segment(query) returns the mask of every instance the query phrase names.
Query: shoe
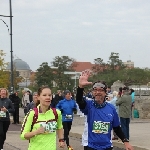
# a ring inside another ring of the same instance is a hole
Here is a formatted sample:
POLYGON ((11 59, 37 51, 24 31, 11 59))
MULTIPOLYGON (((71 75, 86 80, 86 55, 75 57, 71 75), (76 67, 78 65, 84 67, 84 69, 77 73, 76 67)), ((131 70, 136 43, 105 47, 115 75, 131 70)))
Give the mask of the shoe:
POLYGON ((12 124, 16 124, 14 121, 12 124))
POLYGON ((70 146, 68 146, 68 150, 72 150, 74 149, 70 146))

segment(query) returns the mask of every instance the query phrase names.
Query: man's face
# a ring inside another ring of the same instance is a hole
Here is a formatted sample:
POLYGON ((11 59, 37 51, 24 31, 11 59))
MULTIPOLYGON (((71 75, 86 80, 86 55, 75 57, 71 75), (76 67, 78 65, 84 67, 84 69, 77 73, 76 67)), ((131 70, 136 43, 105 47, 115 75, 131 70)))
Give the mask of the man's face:
POLYGON ((106 94, 104 89, 100 87, 94 87, 92 93, 95 98, 96 101, 100 104, 102 104, 104 102, 106 94))

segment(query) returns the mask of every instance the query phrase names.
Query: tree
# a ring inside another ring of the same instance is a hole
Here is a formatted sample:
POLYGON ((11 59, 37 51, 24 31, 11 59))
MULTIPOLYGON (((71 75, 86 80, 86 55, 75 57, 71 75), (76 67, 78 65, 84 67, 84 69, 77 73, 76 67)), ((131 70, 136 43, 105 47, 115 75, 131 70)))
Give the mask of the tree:
POLYGON ((5 54, 3 50, 0 50, 0 87, 8 88, 10 84, 10 73, 9 72, 5 70, 8 64, 6 61, 5 63, 4 56, 6 56, 6 52, 5 54))
POLYGON ((114 70, 118 70, 126 68, 125 67, 122 61, 122 60, 119 59, 119 53, 117 53, 111 52, 111 54, 109 58, 108 64, 109 66, 109 70, 113 71, 114 70))
POLYGON ((73 86, 73 82, 70 75, 64 74, 64 71, 73 71, 73 67, 74 67, 73 65, 75 61, 73 58, 69 58, 68 56, 60 56, 62 57, 57 56, 53 59, 52 64, 52 66, 56 67, 59 69, 55 70, 54 82, 55 81, 58 87, 58 88, 63 90, 68 89, 72 90, 73 86))
POLYGON ((94 66, 92 68, 93 72, 99 73, 97 72, 103 72, 105 69, 105 65, 107 64, 104 63, 102 58, 98 58, 94 59, 94 66))
POLYGON ((54 74, 53 73, 51 68, 49 67, 47 62, 43 62, 37 70, 36 75, 36 82, 38 86, 47 85, 50 87, 54 86, 53 85, 54 74))

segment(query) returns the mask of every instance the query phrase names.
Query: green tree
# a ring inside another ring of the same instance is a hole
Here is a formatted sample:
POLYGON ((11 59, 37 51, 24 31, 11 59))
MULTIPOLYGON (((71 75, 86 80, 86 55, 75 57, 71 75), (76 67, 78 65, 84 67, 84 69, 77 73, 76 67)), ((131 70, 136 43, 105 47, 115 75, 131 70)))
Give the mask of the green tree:
POLYGON ((73 67, 74 67, 73 65, 75 61, 74 59, 69 57, 69 56, 57 56, 53 59, 52 63, 52 67, 53 66, 58 68, 55 72, 54 80, 56 83, 59 89, 63 90, 67 89, 72 90, 73 86, 74 86, 73 84, 73 80, 72 80, 70 75, 64 74, 65 71, 73 71, 73 67))
POLYGON ((98 72, 96 73, 100 72, 103 72, 105 70, 106 64, 104 63, 102 58, 97 58, 95 59, 94 60, 94 66, 92 68, 93 72, 98 72))
POLYGON ((38 86, 47 85, 50 87, 54 86, 53 85, 53 83, 54 75, 52 69, 49 67, 47 62, 43 62, 37 70, 36 75, 36 82, 38 86))
POLYGON ((108 63, 109 67, 109 70, 113 71, 114 70, 120 70, 125 68, 124 64, 123 64, 122 60, 119 59, 119 53, 117 53, 111 52, 111 56, 110 54, 108 63))
POLYGON ((6 56, 6 52, 5 54, 3 50, 0 50, 0 87, 3 87, 8 88, 10 84, 10 73, 9 72, 5 70, 8 64, 7 61, 6 63, 4 57, 6 56))

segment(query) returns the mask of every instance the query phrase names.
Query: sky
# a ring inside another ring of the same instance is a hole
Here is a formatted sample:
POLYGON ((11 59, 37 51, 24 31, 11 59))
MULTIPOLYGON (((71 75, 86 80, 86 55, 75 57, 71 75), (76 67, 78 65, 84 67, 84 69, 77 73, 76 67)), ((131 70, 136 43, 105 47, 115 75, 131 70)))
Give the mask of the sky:
MULTIPOLYGON (((101 58, 106 62, 108 61, 111 52, 119 53, 120 59, 124 62, 128 60, 134 61, 135 67, 145 68, 143 67, 150 67, 150 0, 35 0, 12 0, 12 6, 13 24, 12 28, 13 38, 13 51, 14 59, 19 58, 27 62, 32 70, 34 71, 44 62, 48 62, 50 66, 51 63, 56 56, 68 56, 75 59, 77 61, 85 61, 94 63, 94 59, 101 58)), ((10 36, 7 27, 3 22, 4 20, 10 29, 10 19, 5 17, 0 17, 0 26, 0 50, 4 50, 6 54, 5 60, 10 63, 10 36)), ((9 0, 0 0, 0 15, 9 15, 9 0)))

